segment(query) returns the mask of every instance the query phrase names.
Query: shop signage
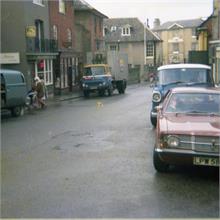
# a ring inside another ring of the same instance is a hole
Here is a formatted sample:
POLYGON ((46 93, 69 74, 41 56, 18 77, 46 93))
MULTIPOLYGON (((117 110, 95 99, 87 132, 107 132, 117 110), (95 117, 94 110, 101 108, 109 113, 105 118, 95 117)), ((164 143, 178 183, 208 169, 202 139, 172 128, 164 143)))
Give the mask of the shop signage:
POLYGON ((19 53, 0 53, 0 63, 3 64, 19 64, 20 62, 20 57, 19 53))

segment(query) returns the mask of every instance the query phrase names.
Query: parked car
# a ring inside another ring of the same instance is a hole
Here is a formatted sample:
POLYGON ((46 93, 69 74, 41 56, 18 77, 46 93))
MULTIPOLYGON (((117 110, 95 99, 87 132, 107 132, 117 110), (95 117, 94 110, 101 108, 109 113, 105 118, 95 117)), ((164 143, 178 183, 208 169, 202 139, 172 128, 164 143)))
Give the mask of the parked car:
POLYGON ((158 112, 157 119, 156 138, 153 159, 154 166, 158 172, 162 172, 167 171, 170 165, 196 165, 215 166, 219 166, 220 130, 220 88, 195 88, 183 87, 181 88, 175 88, 170 91, 161 105, 157 107, 158 112))
POLYGON ((150 115, 151 122, 153 126, 156 126, 157 120, 157 113, 156 108, 163 100, 167 93, 171 88, 184 86, 193 87, 214 87, 214 81, 212 75, 211 69, 209 66, 200 64, 170 64, 172 65, 167 65, 159 67, 157 73, 157 81, 153 89, 152 100, 152 106, 151 110, 150 115))
POLYGON ((21 115, 25 105, 27 92, 27 88, 25 80, 24 75, 19 71, 4 69, 0 69, 1 79, 1 109, 7 109, 11 111, 12 115, 13 116, 17 116, 21 115))

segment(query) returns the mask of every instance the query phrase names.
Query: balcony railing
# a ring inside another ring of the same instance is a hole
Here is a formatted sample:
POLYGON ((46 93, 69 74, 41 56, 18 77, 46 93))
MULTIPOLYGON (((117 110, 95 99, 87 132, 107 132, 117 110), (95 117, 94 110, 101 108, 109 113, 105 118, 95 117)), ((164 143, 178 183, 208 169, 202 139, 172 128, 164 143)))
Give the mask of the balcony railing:
POLYGON ((26 52, 31 53, 48 53, 57 52, 58 50, 58 44, 56 40, 48 39, 29 38, 28 38, 26 40, 26 52))

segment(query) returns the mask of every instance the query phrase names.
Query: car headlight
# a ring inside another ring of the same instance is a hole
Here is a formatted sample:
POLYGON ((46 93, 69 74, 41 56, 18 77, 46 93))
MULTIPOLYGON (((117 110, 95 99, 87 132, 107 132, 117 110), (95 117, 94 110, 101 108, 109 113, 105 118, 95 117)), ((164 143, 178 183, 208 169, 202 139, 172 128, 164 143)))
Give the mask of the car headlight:
POLYGON ((179 145, 179 138, 176 136, 174 136, 170 135, 169 137, 168 135, 167 142, 168 146, 171 147, 178 147, 179 145))
POLYGON ((161 95, 159 91, 155 91, 154 93, 153 91, 153 95, 152 98, 153 102, 160 102, 161 100, 161 95))

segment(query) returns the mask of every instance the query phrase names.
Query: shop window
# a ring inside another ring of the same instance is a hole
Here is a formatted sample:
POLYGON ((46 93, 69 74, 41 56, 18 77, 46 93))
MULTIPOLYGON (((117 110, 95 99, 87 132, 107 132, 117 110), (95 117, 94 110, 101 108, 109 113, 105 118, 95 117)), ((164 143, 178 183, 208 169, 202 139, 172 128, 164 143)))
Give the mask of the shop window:
POLYGON ((53 84, 53 60, 49 59, 41 59, 43 60, 39 60, 35 62, 35 76, 37 76, 44 80, 45 84, 45 85, 49 85, 53 84))

